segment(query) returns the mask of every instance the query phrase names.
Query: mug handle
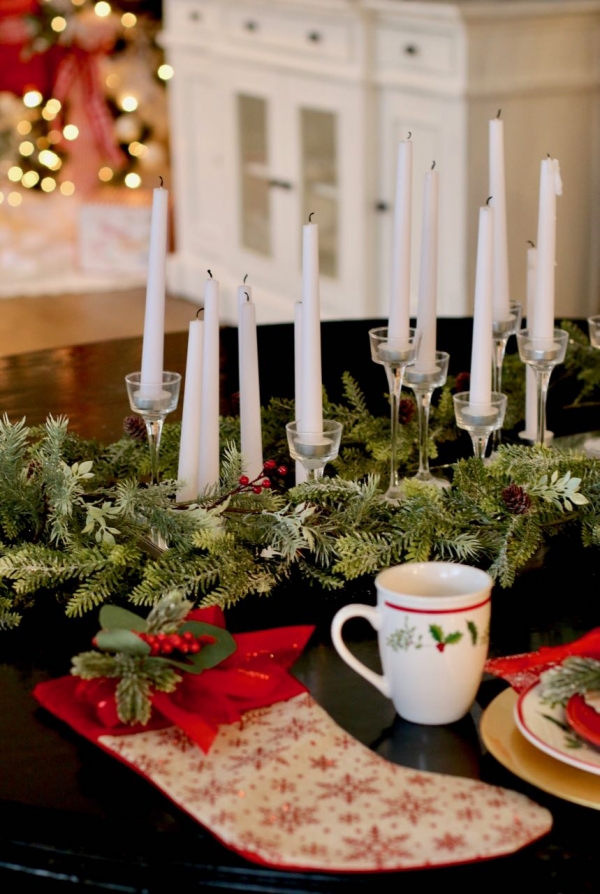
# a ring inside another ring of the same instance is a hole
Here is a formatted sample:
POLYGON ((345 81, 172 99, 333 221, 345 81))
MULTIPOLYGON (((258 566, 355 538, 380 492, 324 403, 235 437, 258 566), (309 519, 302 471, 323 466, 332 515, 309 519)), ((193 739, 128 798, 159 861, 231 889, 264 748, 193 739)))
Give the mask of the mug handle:
POLYGON ((373 628, 378 631, 381 625, 381 616, 379 610, 375 607, 362 604, 349 604, 339 609, 332 621, 331 628, 331 635, 333 644, 340 657, 355 671, 380 691, 386 698, 391 698, 390 686, 386 678, 370 669, 355 657, 346 646, 342 637, 342 628, 345 622, 353 617, 362 617, 369 621, 373 628))

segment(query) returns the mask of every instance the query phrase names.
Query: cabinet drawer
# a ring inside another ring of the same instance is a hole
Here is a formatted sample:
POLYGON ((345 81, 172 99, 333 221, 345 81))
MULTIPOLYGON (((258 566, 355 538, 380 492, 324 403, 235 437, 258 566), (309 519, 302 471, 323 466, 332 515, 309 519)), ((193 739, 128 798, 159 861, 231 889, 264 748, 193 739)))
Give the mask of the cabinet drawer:
POLYGON ((173 36, 190 38, 191 37, 205 35, 214 24, 215 12, 213 4, 202 0, 176 0, 166 5, 166 18, 167 28, 173 36))
POLYGON ((242 10, 234 9, 229 11, 227 22, 229 36, 233 39, 242 41, 245 45, 281 53, 307 54, 313 57, 338 61, 347 61, 351 58, 352 44, 352 34, 348 23, 332 21, 328 19, 320 20, 316 17, 298 17, 291 15, 278 15, 258 7, 249 6, 242 10))
POLYGON ((458 57, 458 36, 451 32, 431 31, 424 28, 403 26, 380 28, 376 30, 375 41, 375 55, 377 67, 384 70, 399 69, 419 74, 440 76, 453 74, 456 70, 458 57))

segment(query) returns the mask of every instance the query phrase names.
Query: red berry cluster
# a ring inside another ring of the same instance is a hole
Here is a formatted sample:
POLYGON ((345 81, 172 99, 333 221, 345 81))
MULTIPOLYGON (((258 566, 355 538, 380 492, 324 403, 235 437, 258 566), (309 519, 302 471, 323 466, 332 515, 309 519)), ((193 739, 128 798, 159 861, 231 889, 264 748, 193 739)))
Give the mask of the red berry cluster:
POLYGON ((287 474, 288 470, 286 466, 282 465, 278 466, 275 460, 270 459, 264 462, 263 469, 260 474, 251 480, 246 474, 239 477, 239 486, 235 492, 241 492, 250 490, 256 494, 260 494, 264 489, 268 489, 272 487, 272 478, 276 476, 283 477, 287 474))
POLYGON ((207 634, 196 636, 189 630, 181 634, 176 633, 172 634, 159 633, 157 634, 138 633, 138 637, 149 644, 151 648, 150 656, 163 655, 169 655, 174 652, 178 652, 182 654, 196 654, 201 650, 202 646, 212 644, 216 642, 215 637, 207 634))

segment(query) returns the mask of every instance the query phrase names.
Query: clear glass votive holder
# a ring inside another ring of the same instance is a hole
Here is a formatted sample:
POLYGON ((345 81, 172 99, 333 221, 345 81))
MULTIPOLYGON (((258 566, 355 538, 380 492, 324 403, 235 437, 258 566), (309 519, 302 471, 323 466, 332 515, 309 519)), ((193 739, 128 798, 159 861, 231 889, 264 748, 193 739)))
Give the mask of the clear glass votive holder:
POLYGON ((482 404, 471 402, 471 392, 461 392, 453 396, 456 420, 458 427, 469 432, 473 445, 474 455, 480 459, 484 458, 491 433, 503 426, 507 401, 506 395, 495 392, 491 393, 489 402, 482 404))
POLYGON ((323 420, 321 433, 306 433, 299 430, 300 422, 296 420, 286 424, 286 430, 290 454, 293 459, 301 463, 307 475, 307 481, 315 481, 322 478, 325 466, 338 456, 343 426, 340 422, 333 420, 323 420))

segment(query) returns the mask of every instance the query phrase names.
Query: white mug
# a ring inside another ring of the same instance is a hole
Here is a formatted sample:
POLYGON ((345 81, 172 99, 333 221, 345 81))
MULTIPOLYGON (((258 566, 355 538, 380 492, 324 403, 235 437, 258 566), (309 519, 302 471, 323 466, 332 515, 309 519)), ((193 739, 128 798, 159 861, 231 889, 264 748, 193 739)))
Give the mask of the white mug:
POLYGON ((385 569, 376 576, 377 607, 351 603, 338 611, 332 621, 331 634, 334 647, 345 662, 391 700, 400 716, 414 723, 436 725, 452 723, 466 715, 474 702, 488 652, 492 578, 483 570, 455 562, 411 562, 385 569), (368 668, 349 651, 342 638, 342 626, 351 617, 365 617, 377 632, 383 676, 368 668))

